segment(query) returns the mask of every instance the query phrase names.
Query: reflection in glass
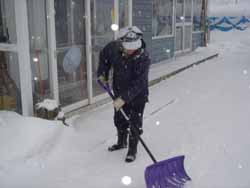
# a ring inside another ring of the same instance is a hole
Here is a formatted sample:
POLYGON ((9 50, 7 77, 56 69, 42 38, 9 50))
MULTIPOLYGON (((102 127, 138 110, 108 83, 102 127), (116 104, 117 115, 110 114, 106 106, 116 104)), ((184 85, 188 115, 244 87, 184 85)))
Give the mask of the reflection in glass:
POLYGON ((81 0, 55 0, 55 7, 56 15, 55 13, 56 34, 57 56, 58 79, 59 83, 59 96, 60 104, 63 106, 69 105, 83 100, 87 98, 87 92, 86 59, 86 55, 85 51, 86 49, 85 26, 85 1, 81 0))
POLYGON ((186 0, 185 3, 185 22, 191 22, 192 8, 192 0, 186 0))
POLYGON ((192 30, 192 26, 185 26, 185 38, 184 45, 184 49, 190 49, 191 47, 191 38, 192 30))
POLYGON ((16 28, 15 13, 15 9, 14 0, 0 0, 0 43, 15 43, 17 42, 16 33, 16 28))
POLYGON ((169 1, 161 0, 154 0, 153 3, 153 17, 152 22, 153 36, 159 36, 172 35, 173 29, 173 0, 167 0, 169 1))
POLYGON ((176 22, 179 23, 184 21, 185 20, 181 19, 184 15, 184 0, 177 0, 176 5, 176 22))
POLYGON ((120 0, 119 3, 119 28, 122 28, 129 25, 129 4, 128 0, 120 0))
POLYGON ((85 47, 75 46, 70 47, 72 48, 58 49, 57 52, 58 71, 59 87, 59 92, 60 102, 62 106, 69 105, 87 98, 88 93, 87 92, 86 70, 85 65, 86 67, 86 63, 84 60, 82 55, 85 50, 85 47))
POLYGON ((52 98, 50 87, 50 74, 49 65, 48 52, 47 29, 46 4, 45 0, 33 1, 35 0, 27 0, 28 18, 29 33, 30 45, 31 67, 32 71, 32 85, 34 105, 39 102, 40 102, 46 98, 52 98))
POLYGON ((0 51, 0 110, 4 110, 15 111, 21 114, 22 113, 21 100, 20 86, 19 67, 17 53, 11 52, 6 52, 0 51))
POLYGON ((96 72, 98 67, 99 55, 99 54, 102 49, 106 44, 114 39, 114 33, 111 29, 112 22, 113 24, 114 22, 114 0, 91 0, 91 23, 92 43, 92 47, 93 45, 92 52, 93 56, 92 57, 92 67, 93 73, 92 71, 93 79, 93 95, 96 96, 104 92, 97 83, 97 79, 96 72))
POLYGON ((202 6, 203 0, 194 0, 193 5, 193 31, 201 31, 202 29, 202 6))
POLYGON ((183 48, 183 27, 181 26, 177 26, 176 29, 176 34, 175 49, 177 51, 181 51, 183 48))

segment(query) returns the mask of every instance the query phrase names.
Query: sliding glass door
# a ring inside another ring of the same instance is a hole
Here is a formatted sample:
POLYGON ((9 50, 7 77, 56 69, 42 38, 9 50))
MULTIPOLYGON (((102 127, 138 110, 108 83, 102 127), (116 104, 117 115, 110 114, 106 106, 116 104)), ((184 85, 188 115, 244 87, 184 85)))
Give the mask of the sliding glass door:
POLYGON ((176 3, 176 18, 175 41, 175 49, 176 53, 182 52, 185 51, 189 51, 191 50, 192 38, 192 0, 177 0, 176 3))
POLYGON ((91 27, 92 57, 92 76, 93 92, 93 96, 95 96, 99 95, 104 92, 97 83, 97 77, 96 72, 98 67, 99 59, 99 54, 103 47, 108 43, 113 40, 114 40, 114 32, 111 28, 111 25, 115 23, 115 15, 114 0, 91 0, 91 27))
POLYGON ((63 106, 71 105, 80 101, 87 99, 88 95, 87 87, 86 58, 86 37, 85 18, 86 20, 85 11, 85 0, 54 0, 55 12, 55 21, 56 43, 57 69, 58 82, 59 92, 59 103, 63 106))
POLYGON ((28 38, 27 10, 26 0, 0 0, 0 110, 9 110, 18 112, 25 115, 29 115, 33 113, 33 104, 31 88, 31 79, 30 62, 28 38))

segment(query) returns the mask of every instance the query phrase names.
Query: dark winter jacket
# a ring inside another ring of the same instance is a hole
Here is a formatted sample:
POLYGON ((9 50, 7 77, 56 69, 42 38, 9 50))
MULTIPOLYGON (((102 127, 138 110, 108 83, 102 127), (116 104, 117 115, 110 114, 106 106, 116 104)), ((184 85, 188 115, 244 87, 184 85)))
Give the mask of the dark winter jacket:
POLYGON ((99 65, 97 73, 98 77, 102 75, 109 79, 109 72, 112 67, 113 69, 113 90, 116 97, 121 97, 126 103, 135 102, 148 102, 148 77, 150 62, 150 58, 148 53, 145 48, 145 43, 143 42, 142 48, 138 49, 133 55, 127 56, 123 53, 121 45, 119 41, 113 41, 106 45, 100 54, 99 65))

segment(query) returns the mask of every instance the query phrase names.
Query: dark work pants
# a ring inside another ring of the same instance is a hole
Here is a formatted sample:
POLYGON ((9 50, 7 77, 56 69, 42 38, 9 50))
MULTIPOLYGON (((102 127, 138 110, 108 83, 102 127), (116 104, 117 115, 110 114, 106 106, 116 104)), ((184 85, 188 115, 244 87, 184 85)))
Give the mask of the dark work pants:
MULTIPOLYGON (((132 102, 124 105, 123 108, 124 111, 129 118, 132 126, 139 128, 142 128, 143 122, 143 115, 145 106, 145 102, 132 102)), ((114 115, 114 123, 116 127, 118 132, 126 132, 129 127, 129 125, 125 118, 123 116, 121 112, 115 110, 114 115)), ((131 127, 131 134, 135 137, 133 129, 131 127)))

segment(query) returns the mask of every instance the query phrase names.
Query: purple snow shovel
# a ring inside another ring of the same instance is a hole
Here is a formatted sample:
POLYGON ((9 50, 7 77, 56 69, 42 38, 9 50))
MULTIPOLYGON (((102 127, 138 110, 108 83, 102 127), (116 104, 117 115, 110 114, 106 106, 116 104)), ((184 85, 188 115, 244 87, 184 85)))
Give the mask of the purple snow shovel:
MULTIPOLYGON (((183 188, 184 184, 188 181, 191 181, 191 179, 187 174, 184 167, 184 157, 186 156, 179 156, 168 159, 163 161, 157 162, 155 158, 148 148, 145 143, 140 136, 136 127, 130 126, 131 129, 136 133, 139 138, 139 140, 150 157, 154 163, 146 168, 145 173, 145 179, 147 187, 148 188, 183 188)), ((97 80, 98 84, 108 93, 110 97, 114 100, 115 98, 110 88, 109 84, 104 85, 100 80, 97 80)), ((129 117, 126 114, 123 109, 120 109, 121 112, 126 120, 128 121, 129 125, 131 125, 129 117)))

